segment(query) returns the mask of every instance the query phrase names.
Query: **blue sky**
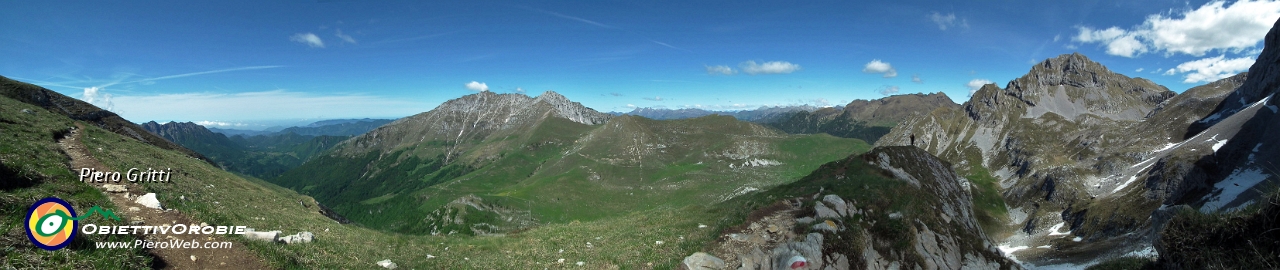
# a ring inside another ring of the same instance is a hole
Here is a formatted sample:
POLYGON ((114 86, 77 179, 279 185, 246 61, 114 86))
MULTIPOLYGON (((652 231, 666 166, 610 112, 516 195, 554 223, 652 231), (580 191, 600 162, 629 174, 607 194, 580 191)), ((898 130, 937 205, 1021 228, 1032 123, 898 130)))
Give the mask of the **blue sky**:
POLYGON ((840 105, 855 99, 875 99, 891 94, 944 92, 959 103, 984 80, 1003 85, 1028 71, 1033 64, 1064 53, 1080 52, 1122 74, 1150 79, 1177 92, 1248 69, 1260 50, 1262 37, 1280 15, 1280 3, 1268 1, 1071 1, 1063 4, 1032 1, 607 1, 332 1, 157 1, 114 3, 99 2, 27 1, 0 10, 0 75, 36 84, 108 108, 133 121, 191 121, 217 127, 259 128, 272 123, 338 118, 396 118, 427 111, 445 101, 482 90, 504 93, 523 91, 533 96, 550 89, 600 111, 630 111, 633 107, 700 108, 715 110, 753 109, 763 105, 840 105))

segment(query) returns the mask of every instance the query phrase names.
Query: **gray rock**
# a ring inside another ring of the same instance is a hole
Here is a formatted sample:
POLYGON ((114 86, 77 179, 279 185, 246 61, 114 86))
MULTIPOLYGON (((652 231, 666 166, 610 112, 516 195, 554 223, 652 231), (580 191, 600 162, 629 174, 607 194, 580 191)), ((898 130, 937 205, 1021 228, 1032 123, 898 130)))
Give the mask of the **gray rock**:
POLYGON ((725 262, 721 259, 703 252, 697 252, 683 259, 683 262, 686 268, 692 270, 716 270, 725 268, 725 262))

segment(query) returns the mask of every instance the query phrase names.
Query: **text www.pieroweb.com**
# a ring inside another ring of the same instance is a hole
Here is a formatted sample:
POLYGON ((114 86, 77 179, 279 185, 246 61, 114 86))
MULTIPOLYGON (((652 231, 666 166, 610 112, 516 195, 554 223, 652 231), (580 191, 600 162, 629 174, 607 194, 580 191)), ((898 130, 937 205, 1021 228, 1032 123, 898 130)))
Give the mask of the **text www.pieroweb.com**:
POLYGON ((112 242, 108 241, 94 243, 97 248, 133 248, 138 247, 152 249, 208 249, 231 248, 234 243, 227 241, 219 241, 201 242, 197 240, 192 240, 188 241, 179 239, 171 239, 167 241, 150 241, 146 240, 124 241, 116 241, 112 242))

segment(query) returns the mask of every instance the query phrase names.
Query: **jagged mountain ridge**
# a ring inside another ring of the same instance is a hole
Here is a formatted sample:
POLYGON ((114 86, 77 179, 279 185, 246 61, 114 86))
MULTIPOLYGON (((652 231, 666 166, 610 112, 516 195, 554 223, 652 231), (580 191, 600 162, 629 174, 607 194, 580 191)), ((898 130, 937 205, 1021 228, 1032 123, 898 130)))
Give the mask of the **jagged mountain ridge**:
MULTIPOLYGON (((1037 65, 1028 74, 1009 83, 1004 89, 987 84, 965 103, 963 111, 941 109, 903 123, 876 145, 906 145, 908 136, 914 134, 925 149, 956 164, 958 170, 986 167, 1000 180, 1005 199, 1010 203, 1012 225, 1020 229, 1010 243, 1037 244, 1074 234, 1086 244, 1065 243, 1053 257, 1062 258, 1099 252, 1118 252, 1148 244, 1169 214, 1156 214, 1162 205, 1188 203, 1208 212, 1247 204, 1259 191, 1242 192, 1268 177, 1257 167, 1264 156, 1274 155, 1258 135, 1267 133, 1271 110, 1266 107, 1274 90, 1260 90, 1277 79, 1260 76, 1274 68, 1276 57, 1265 52, 1248 72, 1190 89, 1176 96, 1149 81, 1116 74, 1078 54, 1060 56, 1037 65), (1245 178, 1252 175, 1249 181, 1233 181, 1224 187, 1224 180, 1245 178), (1148 219, 1154 215, 1166 216, 1162 219, 1148 219)), ((1275 53, 1274 30, 1268 37, 1268 49, 1275 53)), ((1043 263, 1047 258, 1034 258, 1029 259, 1043 263)))
POLYGON ((534 123, 550 117, 564 118, 574 122, 589 125, 601 124, 610 119, 610 115, 595 111, 552 91, 547 91, 535 98, 520 94, 497 94, 486 91, 447 101, 433 110, 400 119, 349 140, 338 148, 342 154, 354 154, 372 151, 389 151, 400 148, 411 147, 419 143, 436 141, 450 146, 441 151, 431 151, 442 155, 448 160, 455 159, 457 154, 464 152, 467 144, 479 142, 491 136, 505 136, 517 134, 524 128, 531 127, 534 123))

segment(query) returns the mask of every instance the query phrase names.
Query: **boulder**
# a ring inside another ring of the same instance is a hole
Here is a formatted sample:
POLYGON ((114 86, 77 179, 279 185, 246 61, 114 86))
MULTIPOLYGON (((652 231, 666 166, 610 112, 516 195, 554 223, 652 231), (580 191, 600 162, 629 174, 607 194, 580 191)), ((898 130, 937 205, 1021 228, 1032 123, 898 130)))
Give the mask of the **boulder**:
POLYGON ((145 207, 155 209, 163 209, 160 203, 156 197, 156 193, 148 193, 138 197, 135 202, 145 207))
POLYGON ((272 231, 260 232, 252 230, 253 229, 249 229, 242 235, 246 238, 252 240, 268 241, 273 242, 277 240, 281 231, 272 231))
POLYGON ((844 216, 849 216, 850 214, 848 206, 844 200, 837 195, 833 194, 828 195, 824 196, 822 201, 830 205, 833 210, 844 216))
POLYGON ((828 207, 821 203, 815 203, 815 211, 817 214, 818 218, 839 218, 840 214, 834 210, 828 207))
POLYGON ((393 269, 397 268, 397 265, 389 259, 384 259, 386 260, 378 261, 376 264, 384 268, 389 269, 393 269))
POLYGON ((310 232, 304 232, 306 231, 293 235, 285 236, 280 238, 279 241, 283 242, 287 244, 292 244, 309 243, 314 239, 314 234, 310 232))
POLYGON ((725 268, 725 262, 721 259, 703 252, 697 252, 683 259, 683 262, 686 268, 692 270, 717 269, 721 269, 725 268))
POLYGON ((127 192, 127 190, 125 186, 124 185, 110 184, 103 185, 105 191, 114 193, 118 193, 127 192))

